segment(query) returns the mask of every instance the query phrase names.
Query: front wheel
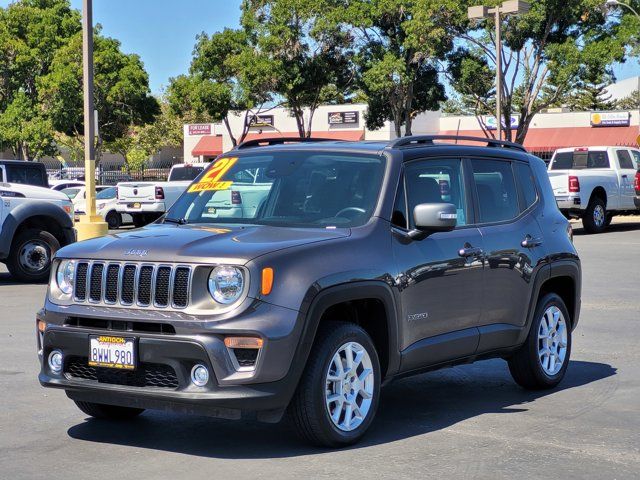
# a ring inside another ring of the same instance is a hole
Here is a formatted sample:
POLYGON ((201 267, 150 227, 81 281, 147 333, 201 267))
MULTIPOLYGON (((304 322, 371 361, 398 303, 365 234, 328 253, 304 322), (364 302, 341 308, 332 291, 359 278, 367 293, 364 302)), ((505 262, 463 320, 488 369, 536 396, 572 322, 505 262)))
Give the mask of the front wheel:
POLYGON ((380 392, 380 367, 377 352, 371 339, 365 330, 355 324, 343 322, 328 322, 321 325, 307 364, 296 393, 290 406, 290 413, 298 433, 312 444, 325 447, 341 447, 355 443, 363 436, 371 424, 377 409, 380 392))
POLYGON ((30 228, 17 235, 12 244, 6 263, 8 269, 11 274, 16 280, 26 282, 43 282, 48 281, 52 257, 60 247, 58 240, 50 233, 46 231, 34 228, 30 228))
POLYGON ((108 225, 109 230, 110 229, 118 229, 122 224, 122 219, 121 214, 116 211, 111 210, 108 214, 107 214, 105 219, 108 225))
POLYGON ((572 334, 571 333, 570 318, 563 300, 556 294, 551 293, 544 296, 538 302, 529 334, 525 343, 514 354, 508 361, 509 369, 514 380, 522 387, 531 390, 552 388, 558 385, 565 375, 570 360, 572 334))
POLYGON ((113 420, 126 420, 134 418, 144 412, 144 409, 142 409, 102 404, 80 401, 75 401, 76 406, 83 412, 88 415, 95 418, 113 420))

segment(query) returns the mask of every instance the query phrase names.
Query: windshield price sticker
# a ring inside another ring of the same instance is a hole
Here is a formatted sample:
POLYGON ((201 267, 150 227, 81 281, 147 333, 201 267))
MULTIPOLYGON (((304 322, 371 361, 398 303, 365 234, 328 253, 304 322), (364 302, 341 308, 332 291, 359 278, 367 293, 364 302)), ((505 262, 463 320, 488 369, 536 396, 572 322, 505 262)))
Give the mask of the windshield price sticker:
POLYGON ((214 163, 200 180, 190 186, 188 191, 189 193, 216 190, 226 190, 230 188, 233 182, 229 180, 221 180, 222 178, 235 163, 239 159, 236 157, 229 157, 227 158, 223 158, 214 163))

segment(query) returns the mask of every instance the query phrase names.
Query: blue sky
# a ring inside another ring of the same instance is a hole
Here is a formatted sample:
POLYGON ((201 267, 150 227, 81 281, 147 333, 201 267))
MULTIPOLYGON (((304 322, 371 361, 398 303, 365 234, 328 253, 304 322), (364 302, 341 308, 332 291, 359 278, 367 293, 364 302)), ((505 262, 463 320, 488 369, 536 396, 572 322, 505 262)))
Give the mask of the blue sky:
MULTIPOLYGON (((121 41, 123 50, 128 53, 137 53, 142 59, 149 74, 152 91, 157 94, 168 85, 168 79, 188 71, 196 35, 203 31, 210 33, 229 27, 233 28, 238 26, 240 0, 200 0, 196 1, 164 0, 94 0, 94 22, 102 24, 104 34, 115 38, 121 41)), ((616 76, 619 80, 640 74, 640 66, 637 59, 615 67, 616 76)), ((82 5, 82 0, 71 0, 73 7, 80 9, 82 5)), ((0 0, 0 6, 8 6, 10 0, 0 0)))

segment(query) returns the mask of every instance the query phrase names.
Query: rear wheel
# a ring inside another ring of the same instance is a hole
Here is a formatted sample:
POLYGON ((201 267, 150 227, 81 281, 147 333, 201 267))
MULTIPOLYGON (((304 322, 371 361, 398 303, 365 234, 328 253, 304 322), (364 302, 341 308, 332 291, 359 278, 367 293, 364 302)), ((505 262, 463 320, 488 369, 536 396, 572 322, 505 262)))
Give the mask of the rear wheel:
POLYGON ((9 272, 16 280, 26 282, 43 282, 48 281, 52 257, 60 247, 58 240, 50 233, 46 231, 37 229, 28 229, 18 234, 14 239, 6 263, 9 272))
POLYGON ((109 230, 110 229, 118 229, 122 224, 122 219, 121 215, 117 212, 112 210, 107 214, 105 219, 108 225, 109 230))
POLYGON ((75 401, 75 403, 80 410, 86 414, 95 418, 114 420, 127 420, 135 417, 141 414, 145 410, 136 408, 109 405, 80 401, 75 401))
POLYGON ((379 399, 380 385, 380 367, 377 353, 371 339, 364 329, 355 324, 342 322, 327 322, 321 326, 296 393, 289 409, 297 431, 303 438, 316 445, 327 447, 341 447, 355 443, 362 437, 371 424, 375 415, 379 399))
POLYGON ((607 214, 605 202, 599 197, 595 196, 591 198, 582 218, 585 230, 590 233, 600 233, 605 230, 607 223, 607 214))
POLYGON ((527 389, 546 389, 556 387, 563 378, 569 363, 572 339, 569 314, 563 301, 558 295, 552 293, 544 296, 538 302, 535 314, 527 340, 522 346, 508 361, 509 369, 516 383, 527 389))

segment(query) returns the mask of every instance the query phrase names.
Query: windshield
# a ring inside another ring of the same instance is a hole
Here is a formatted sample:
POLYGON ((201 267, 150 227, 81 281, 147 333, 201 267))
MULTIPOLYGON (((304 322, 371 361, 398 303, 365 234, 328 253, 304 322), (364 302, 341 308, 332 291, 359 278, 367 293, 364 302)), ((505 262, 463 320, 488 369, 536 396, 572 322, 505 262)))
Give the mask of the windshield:
POLYGON ((101 191, 96 195, 96 199, 103 200, 113 199, 116 197, 117 193, 117 188, 115 187, 108 187, 110 188, 106 188, 101 191))
POLYGON ((193 223, 225 223, 264 224, 288 227, 350 227, 362 225, 369 219, 375 207, 384 171, 384 156, 289 151, 269 154, 260 154, 249 156, 220 158, 198 177, 167 213, 167 219, 193 223))
POLYGON ((171 169, 168 181, 177 181, 194 180, 203 170, 203 166, 196 166, 189 165, 181 167, 175 167, 171 169))

